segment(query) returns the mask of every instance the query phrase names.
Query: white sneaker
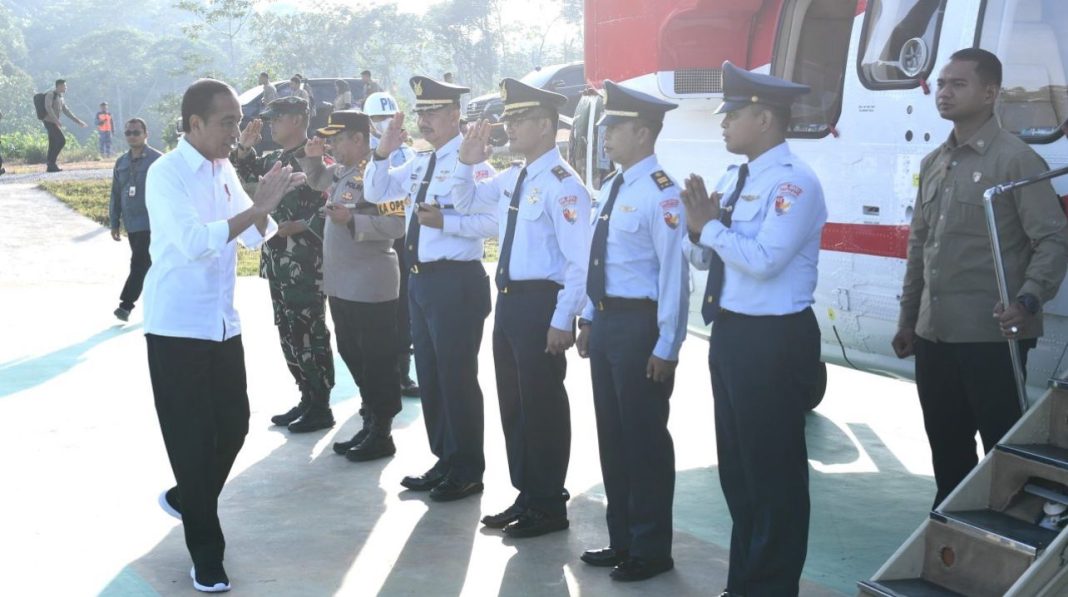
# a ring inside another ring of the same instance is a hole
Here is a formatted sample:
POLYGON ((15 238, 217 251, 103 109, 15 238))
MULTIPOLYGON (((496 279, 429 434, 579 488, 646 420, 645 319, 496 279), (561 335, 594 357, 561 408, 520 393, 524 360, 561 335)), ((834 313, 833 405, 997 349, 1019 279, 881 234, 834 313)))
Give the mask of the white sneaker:
MULTIPOLYGON (((220 571, 223 576, 219 579, 211 579, 217 581, 211 585, 201 584, 197 579, 195 566, 191 567, 190 574, 193 581, 193 585, 195 589, 201 592, 212 593, 217 593, 230 591, 231 587, 229 580, 220 565, 220 571)), ((206 582, 212 582, 210 580, 206 582)))
POLYGON ((179 520, 182 520, 182 515, 177 506, 177 502, 173 503, 168 498, 169 493, 176 490, 176 488, 173 488, 166 490, 159 495, 158 502, 162 510, 169 515, 179 520))

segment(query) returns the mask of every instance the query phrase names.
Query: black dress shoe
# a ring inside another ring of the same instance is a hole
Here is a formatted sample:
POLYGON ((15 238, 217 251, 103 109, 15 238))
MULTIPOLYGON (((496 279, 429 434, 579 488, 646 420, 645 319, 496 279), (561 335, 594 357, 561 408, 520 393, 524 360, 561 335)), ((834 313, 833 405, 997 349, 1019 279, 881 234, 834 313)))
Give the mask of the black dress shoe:
POLYGON ((445 474, 432 469, 421 475, 415 476, 405 476, 401 482, 401 486, 413 491, 429 491, 433 489, 444 480, 445 474))
POLYGON ((358 432, 348 441, 336 442, 333 445, 333 451, 339 455, 345 455, 351 449, 359 445, 367 436, 370 431, 373 419, 372 415, 362 415, 363 411, 361 408, 361 413, 363 420, 363 425, 360 431, 358 432))
POLYGON ((271 418, 272 424, 278 426, 287 426, 291 423, 299 418, 304 413, 305 406, 301 404, 298 404, 283 414, 276 415, 271 418))
POLYGON ((481 520, 482 524, 490 528, 499 529, 503 529, 511 523, 519 519, 520 515, 525 511, 525 508, 514 503, 501 513, 484 516, 481 520))
POLYGON ((586 550, 579 559, 590 565, 600 567, 613 567, 625 561, 628 556, 628 550, 618 550, 611 547, 606 548, 586 550))
POLYGON ((401 392, 402 396, 412 398, 420 396, 420 388, 411 378, 406 375, 402 375, 401 382, 401 392))
POLYGON ((672 569, 674 565, 672 558, 651 559, 635 557, 630 557, 615 567, 609 575, 614 580, 624 582, 642 581, 650 578, 672 569))
POLYGON ((345 456, 349 461, 358 462, 368 461, 382 458, 394 455, 397 451, 389 430, 379 430, 373 428, 367 435, 363 441, 346 452, 345 456))
POLYGON ((441 502, 455 501, 482 492, 484 488, 483 483, 479 482, 471 482, 461 481, 447 477, 431 490, 429 495, 431 499, 441 502))
POLYGON ((295 433, 304 433, 316 431, 333 427, 335 422, 330 408, 321 406, 309 406, 299 418, 290 423, 287 427, 290 432, 295 433))
POLYGON ((512 538, 527 538, 539 536, 569 528, 569 521, 566 516, 552 516, 534 509, 528 509, 514 522, 504 528, 504 534, 512 538))

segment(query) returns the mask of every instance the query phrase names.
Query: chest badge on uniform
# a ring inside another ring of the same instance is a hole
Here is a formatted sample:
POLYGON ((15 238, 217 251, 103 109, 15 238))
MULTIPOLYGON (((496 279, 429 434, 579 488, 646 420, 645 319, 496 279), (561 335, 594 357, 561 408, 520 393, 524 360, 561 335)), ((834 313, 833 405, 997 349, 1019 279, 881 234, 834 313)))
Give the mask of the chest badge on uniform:
POLYGON ((351 203, 353 200, 353 193, 351 192, 346 192, 342 194, 342 201, 346 203, 351 203))
POLYGON ((979 183, 982 177, 982 173, 977 171, 972 173, 972 178, 974 183, 979 183))
POLYGON ((754 194, 751 194, 747 195, 741 195, 740 198, 744 201, 753 201, 759 198, 761 196, 754 194))
POLYGON ((638 209, 634 206, 630 205, 622 205, 620 209, 621 209, 622 212, 627 213, 635 212, 638 209))
POLYGON ((663 214, 663 218, 665 222, 668 227, 674 230, 678 227, 680 218, 679 214, 666 211, 663 214))
POLYGON ((538 188, 534 188, 528 195, 526 199, 529 204, 537 204, 540 200, 540 192, 538 188))
POLYGON ((776 214, 780 216, 786 214, 790 210, 792 206, 792 201, 787 200, 784 196, 780 195, 775 198, 774 204, 774 209, 776 214))
POLYGON ((562 211, 562 215, 569 224, 574 224, 577 219, 577 210, 570 208, 564 208, 562 211))

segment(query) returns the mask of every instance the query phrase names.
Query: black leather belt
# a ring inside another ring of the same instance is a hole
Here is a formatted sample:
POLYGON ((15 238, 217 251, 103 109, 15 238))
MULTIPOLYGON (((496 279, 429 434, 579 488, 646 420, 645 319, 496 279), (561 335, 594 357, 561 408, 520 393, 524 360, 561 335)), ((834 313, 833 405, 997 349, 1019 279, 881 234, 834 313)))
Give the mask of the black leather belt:
POLYGON ((562 290, 563 286, 551 280, 515 280, 509 282, 500 292, 504 294, 527 292, 535 292, 539 291, 546 292, 558 292, 562 290))
POLYGON ((606 297, 596 304, 596 308, 600 311, 613 310, 624 311, 647 310, 657 311, 657 302, 653 300, 645 298, 638 299, 634 298, 606 297))
POLYGON ((440 260, 436 261, 415 263, 410 268, 411 273, 415 274, 426 273, 430 273, 441 270, 445 270, 464 267, 470 267, 473 265, 481 267, 481 262, 475 261, 440 260))

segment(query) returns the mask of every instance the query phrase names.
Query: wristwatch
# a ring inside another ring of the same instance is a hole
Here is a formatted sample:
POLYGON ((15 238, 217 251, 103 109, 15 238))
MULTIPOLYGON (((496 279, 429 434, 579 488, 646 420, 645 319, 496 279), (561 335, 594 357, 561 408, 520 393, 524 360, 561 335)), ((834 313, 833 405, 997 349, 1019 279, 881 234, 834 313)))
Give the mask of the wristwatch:
POLYGON ((1037 314, 1041 306, 1039 299, 1034 295, 1030 293, 1025 293, 1017 296, 1017 302, 1026 309, 1029 313, 1033 315, 1037 314))

